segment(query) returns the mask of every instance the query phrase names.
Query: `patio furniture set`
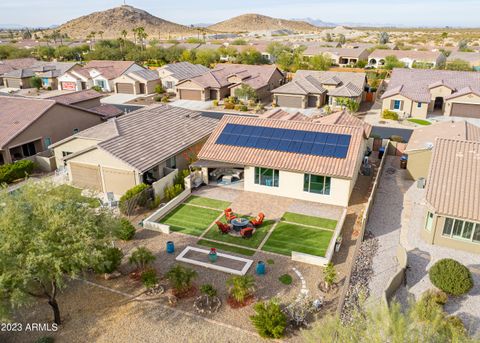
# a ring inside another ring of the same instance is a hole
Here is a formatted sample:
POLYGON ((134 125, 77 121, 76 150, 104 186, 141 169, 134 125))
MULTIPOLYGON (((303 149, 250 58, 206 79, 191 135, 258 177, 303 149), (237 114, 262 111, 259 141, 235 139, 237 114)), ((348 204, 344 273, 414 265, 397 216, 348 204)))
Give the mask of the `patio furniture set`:
POLYGON ((259 226, 263 223, 265 217, 264 213, 260 212, 256 218, 250 220, 246 218, 237 217, 233 212, 231 208, 226 208, 224 212, 227 223, 223 223, 219 221, 216 222, 217 225, 222 234, 229 234, 247 239, 252 237, 255 231, 255 228, 259 226))

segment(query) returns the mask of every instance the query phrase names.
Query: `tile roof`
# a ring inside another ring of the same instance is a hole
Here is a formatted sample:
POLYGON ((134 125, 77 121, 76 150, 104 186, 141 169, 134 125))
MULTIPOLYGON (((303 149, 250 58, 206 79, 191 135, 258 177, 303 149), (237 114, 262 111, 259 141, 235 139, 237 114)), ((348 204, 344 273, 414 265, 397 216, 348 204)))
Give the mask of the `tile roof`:
POLYGON ((115 119, 119 135, 98 144, 99 148, 106 151, 140 171, 144 172, 175 154, 194 144, 210 135, 218 123, 217 119, 210 118, 203 116, 198 112, 177 107, 171 107, 167 105, 153 105, 124 115, 115 119))
POLYGON ((438 85, 444 84, 457 91, 469 86, 474 90, 480 90, 480 73, 476 72, 455 71, 422 69, 415 69, 397 68, 394 69, 389 83, 386 92, 382 95, 382 99, 395 95, 400 94, 415 101, 427 103, 431 101, 430 89, 438 85))
POLYGON ((314 120, 314 122, 322 124, 329 124, 351 126, 358 126, 364 128, 364 133, 366 138, 369 137, 372 130, 372 126, 359 118, 353 115, 349 114, 345 111, 339 111, 314 120))
POLYGON ((183 80, 198 76, 210 71, 210 69, 202 65, 198 64, 193 64, 189 62, 180 62, 168 64, 158 69, 164 69, 170 72, 172 77, 176 78, 178 80, 183 80))
POLYGON ((219 64, 217 67, 203 74, 189 79, 205 88, 219 88, 229 86, 233 84, 232 82, 228 81, 228 77, 233 75, 240 74, 243 82, 247 83, 255 89, 263 87, 267 85, 272 76, 277 70, 276 66, 272 65, 254 65, 232 64, 219 64))
POLYGON ((380 49, 376 49, 369 55, 369 59, 374 58, 385 58, 388 56, 394 56, 399 59, 408 58, 416 60, 424 61, 428 61, 435 62, 438 58, 442 56, 442 53, 438 51, 437 52, 431 51, 402 50, 394 50, 380 49))
POLYGON ((55 105, 55 101, 51 100, 38 99, 8 96, 0 96, 0 148, 4 147, 9 142, 41 116, 50 108, 55 105))
POLYGON ((69 104, 74 104, 85 101, 103 97, 103 95, 95 90, 89 89, 59 95, 50 97, 47 98, 53 100, 54 100, 60 103, 66 104, 71 105, 69 104))
POLYGON ((426 199, 429 204, 438 214, 448 216, 470 220, 480 221, 480 142, 457 140, 438 138, 435 143, 433 154, 426 185, 426 199))
POLYGON ((327 92, 323 85, 336 85, 340 87, 328 91, 328 95, 341 96, 347 96, 354 97, 362 94, 366 76, 366 73, 338 72, 324 71, 302 70, 298 70, 291 82, 285 84, 273 90, 272 93, 291 94, 300 94, 304 95, 311 94, 321 94, 327 92))
POLYGON ((465 140, 480 141, 480 127, 463 120, 455 122, 451 121, 436 123, 428 126, 424 126, 414 129, 407 146, 406 151, 407 152, 418 150, 433 149, 436 138, 443 138, 465 140))
POLYGON ((363 128, 355 126, 321 124, 305 121, 279 120, 225 115, 199 153, 198 157, 203 160, 279 169, 286 170, 345 178, 351 178, 356 174, 355 165, 362 147, 363 135, 363 128), (244 147, 230 146, 215 143, 218 137, 228 123, 247 125, 319 132, 334 133, 351 135, 350 144, 346 158, 338 158, 308 155, 303 154, 244 147))

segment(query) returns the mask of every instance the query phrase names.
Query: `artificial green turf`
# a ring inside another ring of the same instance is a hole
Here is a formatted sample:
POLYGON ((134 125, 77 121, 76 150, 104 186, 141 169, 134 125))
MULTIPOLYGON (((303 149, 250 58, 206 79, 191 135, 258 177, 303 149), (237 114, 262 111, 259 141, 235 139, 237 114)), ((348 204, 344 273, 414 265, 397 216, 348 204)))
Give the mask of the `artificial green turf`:
POLYGON ((220 252, 222 251, 226 251, 240 254, 248 256, 252 256, 255 252, 255 251, 233 246, 228 245, 210 241, 208 240, 202 240, 204 239, 197 241, 197 244, 211 248, 217 248, 220 252))
POLYGON ((431 125, 431 122, 426 120, 413 118, 409 118, 411 119, 406 119, 409 121, 413 123, 417 123, 416 124, 427 126, 425 125, 431 125))
POLYGON ((212 239, 220 241, 234 244, 247 247, 253 248, 257 248, 260 244, 268 232, 276 221, 268 220, 263 222, 261 226, 257 227, 255 232, 251 238, 245 239, 241 237, 237 237, 226 234, 222 234, 215 224, 212 228, 205 234, 204 238, 208 239, 212 239))
POLYGON ((171 231, 176 231, 195 236, 200 236, 203 232, 221 213, 221 211, 212 210, 183 204, 175 209, 159 221, 160 223, 170 225, 171 231))
POLYGON ((192 204, 216 209, 223 210, 229 207, 231 203, 227 201, 225 201, 214 199, 191 195, 184 203, 192 204))
POLYGON ((79 203, 84 203, 88 204, 92 208, 96 208, 101 205, 100 200, 96 198, 86 197, 81 195, 82 189, 76 188, 66 184, 62 184, 52 189, 50 192, 55 195, 56 194, 68 197, 79 203))
POLYGON ((285 212, 281 220, 303 225, 313 226, 322 228, 334 230, 336 228, 337 222, 336 220, 328 219, 320 217, 317 217, 300 214, 288 212, 285 212))
POLYGON ((280 282, 285 285, 290 285, 292 282, 292 277, 288 274, 284 274, 280 276, 279 279, 280 282))
POLYGON ((299 225, 280 222, 276 227, 262 248, 262 250, 268 251, 290 256, 292 251, 299 252, 324 257, 334 231, 311 228, 299 225))

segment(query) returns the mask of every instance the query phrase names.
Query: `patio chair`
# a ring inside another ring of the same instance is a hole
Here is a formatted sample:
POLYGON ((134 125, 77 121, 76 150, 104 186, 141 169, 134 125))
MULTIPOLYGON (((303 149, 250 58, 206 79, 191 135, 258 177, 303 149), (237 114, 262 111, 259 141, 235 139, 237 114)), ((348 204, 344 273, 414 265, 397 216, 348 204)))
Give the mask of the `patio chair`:
POLYGON ((233 213, 232 209, 230 208, 228 208, 224 210, 225 217, 228 223, 230 223, 233 219, 237 218, 233 213))
POLYGON ((227 234, 230 230, 230 226, 227 224, 225 224, 219 221, 216 221, 216 223, 218 227, 218 228, 221 232, 223 234, 227 234))
POLYGON ((263 221, 265 217, 265 214, 261 212, 260 212, 257 217, 251 220, 250 221, 251 224, 256 227, 257 226, 259 226, 263 224, 263 221))
POLYGON ((243 229, 240 232, 241 237, 247 239, 252 237, 253 235, 253 230, 255 230, 251 227, 247 227, 243 229))

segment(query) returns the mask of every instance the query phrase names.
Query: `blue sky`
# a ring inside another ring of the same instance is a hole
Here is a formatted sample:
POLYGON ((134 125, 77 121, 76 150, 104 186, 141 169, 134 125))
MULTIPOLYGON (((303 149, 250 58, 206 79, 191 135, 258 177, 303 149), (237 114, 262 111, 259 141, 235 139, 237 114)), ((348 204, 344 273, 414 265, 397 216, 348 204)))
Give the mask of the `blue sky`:
MULTIPOLYGON (((386 0, 249 0, 240 1, 212 0, 201 1, 197 0, 130 0, 127 4, 143 9, 161 18, 184 24, 217 22, 243 13, 258 13, 281 18, 300 18, 309 17, 331 22, 345 22, 421 26, 479 26, 480 0, 398 0, 394 2, 386 0)), ((32 26, 48 26, 54 24, 60 24, 66 21, 91 12, 107 9, 122 4, 123 0, 83 0, 79 1, 57 0, 0 0, 0 24, 18 24, 32 26)))

